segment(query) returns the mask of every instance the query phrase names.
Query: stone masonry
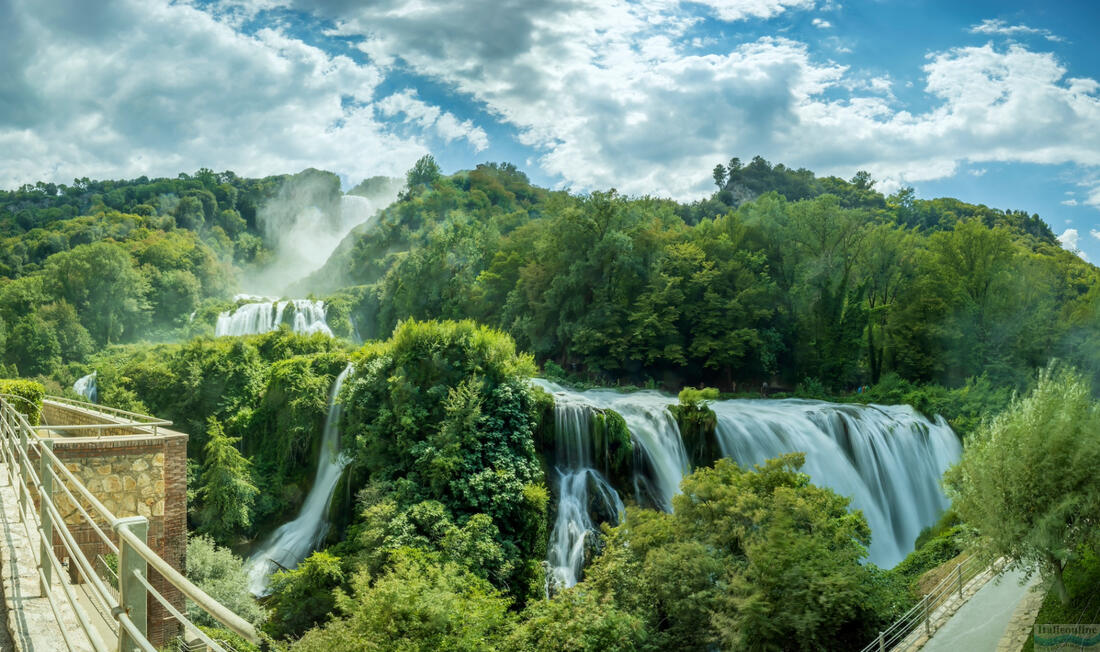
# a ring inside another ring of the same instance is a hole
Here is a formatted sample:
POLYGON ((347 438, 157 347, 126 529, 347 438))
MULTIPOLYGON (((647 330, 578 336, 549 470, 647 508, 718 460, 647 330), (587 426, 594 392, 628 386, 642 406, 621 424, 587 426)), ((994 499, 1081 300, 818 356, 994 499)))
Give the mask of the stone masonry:
MULTIPOLYGON (((184 572, 187 535, 186 520, 186 453, 187 435, 158 427, 154 433, 151 427, 125 425, 108 414, 46 400, 43 407, 43 423, 53 425, 76 425, 120 422, 119 428, 58 431, 59 436, 51 438, 55 454, 107 509, 117 517, 144 516, 149 522, 147 542, 150 548, 180 572, 184 572)), ((77 543, 90 561, 111 552, 100 536, 83 518, 61 490, 55 488, 55 500, 77 543)), ((148 601, 148 635, 154 646, 160 647, 179 635, 179 624, 151 594, 148 601)), ((149 569, 150 582, 177 610, 184 610, 184 596, 156 572, 149 569)), ((59 537, 55 534, 54 551, 64 560, 66 553, 59 537)), ((106 522, 97 523, 117 546, 118 541, 106 522)), ((72 578, 76 579, 75 564, 70 564, 72 578)))

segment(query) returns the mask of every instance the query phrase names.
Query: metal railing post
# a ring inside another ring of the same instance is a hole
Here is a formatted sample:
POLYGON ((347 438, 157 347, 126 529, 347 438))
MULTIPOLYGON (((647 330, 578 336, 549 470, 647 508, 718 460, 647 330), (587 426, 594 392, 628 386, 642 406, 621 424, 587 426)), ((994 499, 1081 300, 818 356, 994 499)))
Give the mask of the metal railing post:
POLYGON ((42 572, 43 580, 42 592, 44 597, 48 593, 50 584, 52 580, 52 565, 50 561, 50 552, 53 542, 53 525, 49 505, 53 499, 53 476, 50 459, 44 450, 53 448, 53 440, 40 440, 39 486, 39 516, 41 527, 39 565, 42 572))
POLYGON ((925 632, 927 637, 931 637, 930 626, 930 612, 928 596, 926 595, 923 600, 924 604, 924 610, 925 632))
POLYGON ((884 632, 880 630, 878 637, 878 648, 879 652, 885 652, 884 632))
POLYGON ((958 592, 960 600, 963 596, 963 582, 962 563, 959 563, 957 567, 958 583, 958 592))
MULTIPOLYGON (((147 562, 124 537, 119 537, 119 608, 126 612, 143 637, 147 639, 147 604, 148 594, 145 587, 135 574, 139 572, 142 577, 147 577, 147 562)), ((127 529, 143 543, 147 542, 148 522, 145 517, 137 516, 120 519, 115 526, 115 530, 127 529)), ((120 621, 118 630, 119 652, 128 652, 139 647, 137 643, 122 626, 120 621)))
POLYGON ((19 456, 20 475, 22 482, 19 493, 20 518, 22 521, 26 508, 27 495, 29 492, 30 481, 29 478, 29 469, 26 462, 29 449, 28 435, 27 430, 23 428, 19 428, 20 440, 20 449, 23 454, 19 456))

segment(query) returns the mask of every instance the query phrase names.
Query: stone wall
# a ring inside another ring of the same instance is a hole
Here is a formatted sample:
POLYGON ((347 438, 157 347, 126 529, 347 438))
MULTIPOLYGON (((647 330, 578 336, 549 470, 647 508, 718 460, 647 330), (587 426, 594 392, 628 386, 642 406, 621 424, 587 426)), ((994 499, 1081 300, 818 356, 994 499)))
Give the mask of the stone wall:
MULTIPOLYGON (((147 542, 150 548, 180 572, 184 573, 187 535, 186 518, 186 453, 187 435, 162 428, 154 436, 148 428, 121 425, 117 428, 79 430, 80 436, 72 436, 73 430, 51 438, 54 452, 72 474, 116 517, 144 516, 149 522, 147 542)), ((77 543, 87 558, 94 563, 97 555, 105 556, 112 551, 59 488, 55 488, 55 501, 77 543)), ((148 635, 154 646, 161 647, 179 634, 179 624, 151 594, 148 601, 148 635)), ((45 423, 52 425, 104 423, 111 418, 103 413, 47 402, 43 409, 45 423)), ((177 609, 184 611, 184 596, 155 571, 149 570, 150 583, 177 609)), ((97 524, 117 547, 117 538, 103 519, 97 518, 97 524)), ((63 561, 68 553, 55 533, 54 551, 63 561)), ((81 501, 86 512, 96 514, 85 501, 81 501)), ((75 563, 70 563, 71 575, 76 581, 75 563)), ((32 457, 37 468, 36 453, 32 457)))

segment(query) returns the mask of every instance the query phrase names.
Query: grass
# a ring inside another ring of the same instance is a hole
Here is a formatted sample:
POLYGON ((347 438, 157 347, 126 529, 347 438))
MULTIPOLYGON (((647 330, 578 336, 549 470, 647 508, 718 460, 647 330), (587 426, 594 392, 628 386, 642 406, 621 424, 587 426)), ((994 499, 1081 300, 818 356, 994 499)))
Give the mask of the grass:
MULTIPOLYGON (((1094 551, 1086 551, 1077 562, 1073 562, 1064 570, 1064 577, 1070 600, 1069 604, 1063 605, 1053 591, 1049 591, 1044 600, 1036 619, 1036 624, 1100 624, 1100 557, 1094 551)), ((1023 649, 1024 652, 1034 652, 1033 638, 1029 638, 1023 649)))

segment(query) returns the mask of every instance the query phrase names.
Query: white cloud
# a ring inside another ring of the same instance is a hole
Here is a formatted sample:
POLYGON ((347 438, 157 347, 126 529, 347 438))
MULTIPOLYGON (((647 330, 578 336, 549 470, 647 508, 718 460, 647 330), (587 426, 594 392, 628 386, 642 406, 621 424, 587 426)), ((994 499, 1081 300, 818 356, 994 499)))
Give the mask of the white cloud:
POLYGON ((1068 228, 1057 238, 1063 247, 1070 251, 1074 251, 1078 249, 1079 237, 1079 232, 1073 228, 1068 228))
POLYGON ((828 29, 832 27, 832 24, 828 21, 821 18, 814 18, 812 21, 812 25, 821 29, 828 29))
POLYGON ((377 108, 382 115, 389 117, 404 114, 406 122, 416 123, 424 129, 433 129, 445 142, 449 143, 457 139, 464 139, 471 145, 475 152, 481 152, 489 146, 488 136, 482 128, 475 126, 471 120, 460 120, 450 112, 443 111, 438 107, 426 103, 419 99, 414 89, 405 89, 404 91, 390 95, 378 101, 377 108))
POLYGON ((687 0, 681 4, 689 5, 696 4, 708 7, 719 19, 731 22, 754 18, 769 19, 790 9, 813 9, 816 0, 687 0))
MULTIPOLYGON (((95 4, 15 0, 0 4, 6 38, 0 41, 0 67, 10 75, 0 87, 0 188, 41 180, 69 181, 86 176, 101 178, 170 175, 207 166, 253 176, 296 171, 313 165, 347 174, 351 182, 376 174, 399 175, 430 148, 418 135, 398 136, 376 116, 373 104, 382 75, 377 66, 360 64, 345 56, 335 56, 270 28, 246 36, 228 22, 190 5, 142 0, 95 4)), ((242 4, 242 11, 254 12, 276 3, 253 0, 242 4)), ((463 128, 440 116, 435 131, 463 128)), ((478 134, 470 130, 475 148, 478 134)))
MULTIPOLYGON (((368 65, 322 51, 273 28, 248 37, 235 28, 239 21, 296 0, 227 0, 214 8, 133 0, 95 12, 72 0, 71 6, 13 0, 0 3, 0 22, 8 28, 0 48, 0 69, 10 72, 0 89, 0 187, 34 180, 165 174, 207 166, 260 175, 318 166, 355 178, 375 174, 398 174, 435 142, 463 141, 476 153, 490 145, 486 131, 460 115, 425 102, 413 89, 419 76, 471 101, 514 129, 544 172, 577 189, 616 187, 628 193, 696 197, 710 190, 709 171, 718 161, 760 154, 774 161, 847 177, 859 169, 871 170, 885 188, 952 175, 963 169, 977 175, 985 162, 1100 165, 1100 82, 1070 75, 1057 56, 1015 44, 956 48, 929 54, 921 73, 931 108, 914 110, 893 97, 891 80, 814 56, 805 43, 773 36, 740 43, 701 37, 688 30, 700 22, 700 12, 728 21, 772 18, 785 12, 815 8, 813 0, 588 0, 455 0, 304 3, 296 6, 333 22, 331 34, 350 37, 370 58, 368 65), (400 74, 407 89, 378 96, 381 82, 400 74)), ((1091 184, 1079 202, 1100 207, 1100 185, 1091 184)), ((1020 26, 984 22, 974 29, 1014 29, 1020 26)), ((905 80, 913 71, 890 71, 905 80)))
POLYGON ((1077 206, 1079 202, 1075 199, 1070 198, 1072 199, 1067 199, 1060 202, 1062 205, 1071 206, 1077 206))
POLYGON ((1100 230, 1095 229, 1091 229, 1090 231, 1090 235, 1094 238, 1100 240, 1100 230))
POLYGON ((968 170, 968 174, 977 177, 982 177, 989 171, 985 168, 979 168, 977 169, 972 169, 968 170))
MULTIPOLYGON (((1076 228, 1067 228, 1062 234, 1057 237, 1063 248, 1076 254, 1084 260, 1088 261, 1088 257, 1080 250, 1079 246, 1080 235, 1076 228)), ((1095 229, 1090 232, 1094 237, 1100 237, 1095 229)))
POLYGON ((1001 19, 986 19, 980 23, 972 26, 969 31, 975 34, 1003 36, 1011 37, 1020 36, 1041 36, 1050 41, 1061 42, 1063 39, 1046 29, 1033 28, 1022 24, 1012 25, 1001 19))
POLYGON ((1092 79, 1066 78, 1066 70, 1054 54, 1034 51, 1017 44, 958 48, 930 54, 924 69, 924 91, 933 98, 932 108, 913 113, 891 96, 889 83, 870 83, 866 74, 811 55, 806 44, 772 36, 700 54, 678 39, 694 19, 676 0, 609 0, 598 5, 554 0, 533 5, 516 0, 449 0, 413 5, 387 0, 345 11, 335 18, 343 35, 363 38, 362 48, 377 63, 409 69, 474 100, 518 131, 520 142, 537 150, 542 169, 576 188, 616 187, 630 193, 660 193, 682 198, 706 193, 710 183, 703 171, 730 157, 761 154, 772 160, 846 176, 865 168, 889 186, 955 175, 961 167, 989 162, 1071 163, 1100 166, 1100 105, 1092 79))

